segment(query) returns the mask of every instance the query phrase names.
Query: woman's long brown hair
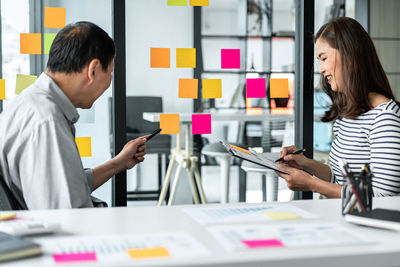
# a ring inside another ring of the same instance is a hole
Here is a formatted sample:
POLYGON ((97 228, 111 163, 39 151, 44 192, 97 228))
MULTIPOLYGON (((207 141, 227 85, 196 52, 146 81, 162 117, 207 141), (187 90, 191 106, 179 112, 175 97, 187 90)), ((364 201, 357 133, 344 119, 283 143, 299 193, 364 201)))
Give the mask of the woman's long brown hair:
POLYGON ((341 17, 332 20, 320 28, 315 37, 315 42, 320 38, 327 42, 333 48, 337 49, 341 58, 342 66, 342 74, 345 88, 340 88, 340 92, 333 91, 330 85, 322 75, 321 80, 322 90, 331 98, 332 104, 321 120, 327 122, 337 119, 344 118, 354 118, 367 111, 372 108, 368 96, 369 93, 374 92, 385 96, 390 99, 395 99, 388 80, 377 55, 376 50, 372 41, 368 34, 360 24, 354 19, 345 17, 341 17))

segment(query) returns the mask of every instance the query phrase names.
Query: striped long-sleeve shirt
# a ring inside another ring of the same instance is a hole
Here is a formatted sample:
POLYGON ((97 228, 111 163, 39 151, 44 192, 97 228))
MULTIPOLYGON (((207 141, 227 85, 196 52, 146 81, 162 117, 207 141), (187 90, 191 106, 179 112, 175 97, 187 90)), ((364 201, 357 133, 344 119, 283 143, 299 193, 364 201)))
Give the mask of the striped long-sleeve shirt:
POLYGON ((373 175, 372 183, 374 196, 383 196, 396 195, 400 194, 400 108, 392 99, 388 102, 384 103, 353 119, 341 119, 336 121, 333 128, 334 139, 329 157, 331 170, 333 174, 333 183, 344 184, 344 178, 342 168, 342 160, 345 160, 353 173, 359 174, 363 165, 369 162, 373 175))

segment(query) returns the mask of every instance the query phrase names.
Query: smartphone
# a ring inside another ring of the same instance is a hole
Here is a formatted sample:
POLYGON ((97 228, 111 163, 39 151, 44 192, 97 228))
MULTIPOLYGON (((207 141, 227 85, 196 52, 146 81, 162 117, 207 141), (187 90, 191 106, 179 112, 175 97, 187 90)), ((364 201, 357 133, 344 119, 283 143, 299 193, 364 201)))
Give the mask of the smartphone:
POLYGON ((149 137, 147 137, 147 141, 146 142, 148 141, 156 135, 162 131, 162 129, 158 129, 156 130, 152 133, 151 133, 149 137))

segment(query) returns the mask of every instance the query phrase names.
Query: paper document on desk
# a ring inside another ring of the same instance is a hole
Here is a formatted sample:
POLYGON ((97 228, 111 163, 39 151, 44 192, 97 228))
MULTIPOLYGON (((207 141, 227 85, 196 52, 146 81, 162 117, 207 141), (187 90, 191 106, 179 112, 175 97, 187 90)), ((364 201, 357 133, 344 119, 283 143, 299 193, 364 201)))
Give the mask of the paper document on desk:
POLYGON ((279 164, 274 161, 259 154, 256 154, 249 151, 245 149, 229 144, 227 144, 222 141, 220 141, 221 145, 223 145, 230 154, 241 159, 246 160, 253 163, 273 170, 281 173, 288 174, 288 173, 278 168, 279 164))
POLYGON ((224 225, 208 227, 208 231, 217 239, 226 250, 231 251, 254 249, 281 248, 298 248, 313 247, 318 248, 322 246, 340 246, 362 244, 372 244, 360 234, 355 233, 336 223, 303 223, 301 224, 274 224, 262 225, 258 224, 250 225, 224 225))
POLYGON ((261 222, 274 221, 278 220, 280 221, 298 219, 311 219, 318 218, 318 216, 289 204, 281 204, 277 205, 271 204, 258 204, 254 205, 223 206, 211 207, 199 207, 187 208, 181 209, 199 223, 203 225, 209 224, 226 223, 238 223, 261 222))
POLYGON ((39 241, 42 246, 43 253, 48 256, 48 264, 61 263, 70 263, 97 262, 105 264, 112 264, 109 266, 115 266, 122 263, 128 264, 142 260, 161 260, 165 261, 170 260, 189 259, 209 256, 210 251, 186 232, 162 232, 160 233, 113 235, 91 236, 74 236, 55 238, 39 241))

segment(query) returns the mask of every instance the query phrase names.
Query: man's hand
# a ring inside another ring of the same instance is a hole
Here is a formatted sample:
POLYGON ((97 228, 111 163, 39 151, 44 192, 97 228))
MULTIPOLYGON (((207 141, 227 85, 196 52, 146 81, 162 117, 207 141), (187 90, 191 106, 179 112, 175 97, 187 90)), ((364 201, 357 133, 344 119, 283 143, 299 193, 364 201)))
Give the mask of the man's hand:
POLYGON ((128 141, 125 145, 122 150, 122 151, 113 159, 117 161, 117 165, 119 166, 121 172, 122 171, 128 169, 130 169, 136 165, 138 163, 143 161, 144 160, 144 156, 146 153, 146 146, 145 142, 148 135, 146 135, 133 140, 128 141))

